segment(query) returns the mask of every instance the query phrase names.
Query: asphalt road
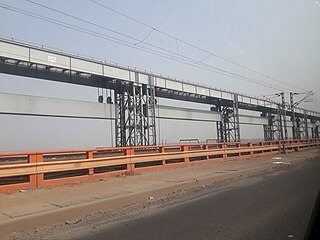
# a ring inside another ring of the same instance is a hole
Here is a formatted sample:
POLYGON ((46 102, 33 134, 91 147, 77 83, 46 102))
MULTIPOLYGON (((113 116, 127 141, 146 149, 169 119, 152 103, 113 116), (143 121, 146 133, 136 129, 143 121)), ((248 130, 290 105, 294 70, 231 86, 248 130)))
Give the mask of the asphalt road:
POLYGON ((108 225, 99 231, 82 239, 116 239, 127 240, 143 239, 147 240, 174 239, 178 240, 215 239, 274 239, 303 239, 307 226, 320 186, 320 161, 312 161, 312 162, 261 177, 257 177, 230 184, 222 191, 214 191, 200 198, 180 203, 159 211, 152 212, 132 220, 123 221, 119 223, 108 225))

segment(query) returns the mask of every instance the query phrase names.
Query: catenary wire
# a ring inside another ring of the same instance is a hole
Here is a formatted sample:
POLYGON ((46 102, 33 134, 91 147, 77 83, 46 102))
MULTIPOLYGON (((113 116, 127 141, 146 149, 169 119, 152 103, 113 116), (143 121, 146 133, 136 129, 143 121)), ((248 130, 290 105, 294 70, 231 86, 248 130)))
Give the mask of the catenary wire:
MULTIPOLYGON (((156 29, 152 28, 152 29, 146 37, 142 40, 133 37, 115 30, 106 27, 75 16, 47 6, 33 1, 31 0, 24 0, 30 3, 34 4, 47 9, 58 13, 72 18, 86 23, 109 31, 120 35, 131 39, 135 41, 139 41, 137 43, 133 43, 133 45, 136 45, 145 41, 145 39, 156 29)), ((178 59, 184 58, 192 62, 193 63, 198 64, 205 60, 198 61, 195 59, 186 56, 179 53, 178 43, 178 39, 176 39, 176 43, 177 53, 174 52, 155 45, 154 44, 146 43, 146 44, 150 46, 161 50, 167 52, 171 54, 175 54, 179 56, 178 59)), ((240 75, 225 70, 221 68, 217 68, 217 67, 202 63, 202 65, 206 67, 207 68, 212 68, 223 73, 228 74, 235 77, 246 81, 248 79, 247 78, 240 75)), ((251 83, 255 81, 259 82, 257 84, 263 83, 263 86, 267 86, 267 84, 260 80, 258 80, 251 78, 251 83)), ((275 89, 276 90, 280 90, 274 86, 276 85, 274 85, 270 84, 271 88, 275 89)), ((130 42, 126 42, 127 44, 131 44, 130 42)), ((120 39, 115 39, 121 41, 123 41, 120 39)), ((55 20, 57 21, 61 23, 61 21, 55 20)), ((153 50, 151 49, 147 49, 151 51, 153 50)), ((114 37, 108 36, 109 37, 113 38, 114 37)), ((170 55, 170 57, 172 57, 173 58, 174 57, 170 55)), ((159 53, 161 52, 156 52, 159 53)), ((215 72, 218 73, 220 72, 215 72)))
MULTIPOLYGON (((24 14, 29 16, 38 18, 38 19, 53 23, 53 24, 57 24, 61 26, 70 28, 74 30, 82 32, 97 37, 103 38, 106 40, 112 41, 132 48, 131 43, 130 42, 126 42, 120 39, 115 38, 111 36, 107 36, 103 34, 86 29, 82 28, 54 19, 43 16, 23 10, 7 5, 3 4, 5 9, 10 10, 14 10, 9 8, 14 8, 16 12, 24 14)), ((214 66, 207 65, 203 67, 196 66, 196 67, 213 72, 226 75, 227 76, 233 77, 249 82, 261 85, 270 88, 277 90, 282 90, 272 85, 266 85, 263 81, 254 79, 247 78, 243 76, 214 67, 216 70, 209 69, 214 66)), ((148 49, 134 48, 143 51, 173 60, 182 63, 190 65, 195 67, 193 63, 189 63, 184 60, 171 56, 165 55, 159 51, 155 53, 153 49, 148 49)), ((146 39, 150 35, 152 31, 151 30, 146 39)), ((29 2, 34 2, 30 1, 26 0, 29 2)), ((195 64, 198 64, 197 61, 195 64)))
MULTIPOLYGON (((103 8, 113 12, 133 21, 148 28, 150 28, 168 37, 173 39, 178 42, 178 41, 188 46, 196 49, 205 53, 209 54, 209 57, 205 59, 207 59, 211 56, 213 56, 227 62, 239 67, 244 68, 247 70, 265 77, 271 80, 284 84, 288 85, 297 89, 303 90, 307 90, 299 86, 289 83, 284 82, 268 75, 256 70, 249 67, 247 67, 239 63, 212 52, 182 39, 178 38, 175 36, 148 24, 142 21, 132 17, 127 14, 124 13, 114 9, 106 5, 94 0, 87 0, 103 8)), ((198 61, 200 62, 204 61, 203 59, 202 61, 198 61)))
POLYGON ((143 48, 130 45, 133 43, 128 42, 103 34, 93 31, 86 29, 51 18, 46 17, 42 15, 37 14, 27 11, 23 10, 1 3, 3 5, 2 8, 15 12, 29 16, 35 18, 71 29, 77 31, 84 33, 110 41, 127 46, 133 48, 146 52, 178 62, 202 69, 231 77, 237 78, 248 82, 257 84, 276 90, 281 90, 275 86, 269 84, 269 85, 258 80, 250 78, 244 78, 243 76, 214 67, 216 70, 210 69, 213 66, 200 66, 192 62, 188 62, 182 59, 169 55, 159 52, 155 52, 155 50, 143 48))

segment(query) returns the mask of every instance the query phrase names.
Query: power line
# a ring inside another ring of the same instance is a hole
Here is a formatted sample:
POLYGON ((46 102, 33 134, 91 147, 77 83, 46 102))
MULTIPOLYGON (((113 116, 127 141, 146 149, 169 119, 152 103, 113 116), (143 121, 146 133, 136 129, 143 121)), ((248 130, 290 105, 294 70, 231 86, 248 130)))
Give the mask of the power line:
MULTIPOLYGON (((146 39, 150 36, 153 31, 158 31, 159 30, 147 24, 143 24, 151 29, 144 39, 140 40, 134 37, 106 27, 75 16, 67 13, 39 3, 31 0, 24 0, 28 2, 50 10, 58 13, 86 23, 103 29, 120 35, 136 41, 138 41, 132 45, 136 45, 141 43, 145 43, 145 44, 160 50, 174 54, 191 61, 195 61, 193 63, 205 65, 205 67, 212 68, 219 71, 229 74, 233 75, 233 73, 224 70, 207 64, 201 63, 211 56, 215 56, 215 54, 211 53, 206 50, 210 54, 205 58, 199 61, 186 56, 179 53, 178 41, 186 43, 185 42, 171 35, 168 36, 175 39, 176 45, 177 53, 163 48, 156 45, 145 42, 146 39)), ((258 73, 259 73, 240 64, 233 62, 232 63, 242 67, 245 74, 245 69, 258 73)), ((251 82, 257 81, 264 84, 263 86, 268 85, 264 81, 253 79, 251 77, 251 82)), ((90 1, 99 5, 103 5, 95 1, 94 0, 90 1)), ((246 81, 247 77, 244 75, 241 79, 246 81)), ((132 20, 134 19, 124 14, 120 14, 130 18, 132 20)), ((121 12, 111 9, 119 14, 121 12)), ((271 88, 276 89, 271 86, 276 86, 271 84, 270 83, 271 88)), ((136 21, 141 24, 141 21, 135 20, 136 21)), ((240 77, 236 73, 235 77, 240 77)), ((267 78, 271 78, 263 74, 267 78)), ((110 7, 105 6, 110 10, 110 7)), ((291 91, 290 88, 286 90, 291 91)), ((231 61, 227 59, 223 60, 231 61)), ((152 50, 151 48, 147 50, 152 50)), ((159 32, 163 33, 163 31, 159 32)), ((282 83, 284 82, 279 81, 282 83)), ((220 57, 222 56, 217 56, 220 57)))
POLYGON ((298 106, 301 102, 303 102, 307 100, 309 100, 310 97, 314 95, 314 92, 312 91, 308 91, 310 92, 300 93, 293 93, 294 95, 305 94, 306 94, 303 98, 293 104, 294 107, 298 106))
MULTIPOLYGON (((239 63, 212 52, 208 50, 191 43, 181 39, 155 27, 148 24, 142 21, 132 17, 124 13, 114 9, 106 5, 94 0, 87 0, 103 8, 113 12, 133 21, 148 28, 150 28, 166 36, 175 40, 176 42, 176 46, 178 41, 188 46, 196 49, 205 53, 209 54, 209 56, 213 56, 227 62, 247 70, 265 77, 271 80, 284 84, 288 85, 297 89, 304 90, 305 92, 305 89, 304 89, 299 86, 293 85, 295 84, 286 83, 282 81, 268 75, 256 70, 243 65, 239 63)), ((197 61, 199 62, 203 62, 204 60, 200 60, 202 61, 197 61)), ((206 57, 205 60, 207 59, 210 57, 206 57)))
MULTIPOLYGON (((181 54, 180 54, 179 50, 178 41, 182 42, 179 38, 174 38, 176 42, 176 47, 177 53, 174 52, 163 48, 156 45, 145 42, 146 39, 150 36, 153 31, 159 31, 159 30, 146 24, 145 25, 151 28, 150 32, 147 34, 145 38, 141 40, 120 32, 106 27, 89 21, 83 19, 75 16, 47 6, 33 1, 31 0, 24 0, 28 2, 39 6, 50 10, 67 16, 78 20, 95 26, 112 32, 129 38, 134 40, 137 41, 134 45, 141 44, 139 43, 144 43, 152 47, 174 54, 179 55, 177 56, 182 57, 195 62, 193 63, 199 64, 201 63, 210 57, 214 55, 213 53, 209 53, 209 55, 200 61, 186 56, 181 54)), ((233 74, 230 72, 225 72, 225 70, 206 64, 201 64, 209 68, 213 68, 216 70, 224 72, 229 74, 229 73, 233 74)), ((256 80, 260 83, 264 83, 264 86, 268 84, 260 80, 256 80)), ((244 76, 243 75, 243 79, 241 75, 242 80, 246 80, 248 78, 244 76)), ((238 66, 240 66, 245 70, 246 68, 238 63, 238 66)), ((236 77, 240 77, 239 75, 233 75, 236 77)), ((93 2, 97 4, 96 0, 91 2, 93 2)), ((116 11, 119 15, 121 13, 117 11, 116 11)), ((112 8, 106 7, 110 10, 112 8)), ((290 91, 290 88, 286 90, 290 91)), ((137 20, 140 24, 141 22, 137 20)), ((254 79, 251 78, 251 80, 255 80, 254 79)), ((270 84, 272 86, 276 86, 271 84, 270 84)), ((174 37, 172 36, 170 35, 170 37, 174 37)), ((275 90, 279 90, 278 88, 275 90)), ((128 17, 127 14, 126 17, 128 17)))
MULTIPOLYGON (((185 58, 183 61, 186 59, 191 63, 195 63, 197 64, 202 63, 194 59, 186 56, 179 53, 178 40, 179 39, 176 39, 176 43, 177 53, 174 52, 163 48, 156 45, 144 42, 147 37, 156 29, 152 28, 152 29, 146 37, 142 40, 133 37, 115 30, 106 27, 92 22, 61 11, 33 1, 31 0, 24 0, 28 2, 39 6, 55 12, 72 18, 103 29, 120 35, 126 37, 135 41, 139 41, 137 43, 133 43, 133 45, 136 45, 143 42, 147 45, 148 45, 157 49, 167 52, 171 54, 177 55, 179 56, 174 58, 178 59, 185 58)), ((248 78, 243 78, 242 76, 225 70, 221 68, 217 68, 217 67, 206 64, 203 63, 202 65, 207 68, 212 68, 214 69, 216 73, 223 73, 228 74, 232 76, 237 77, 246 81, 247 79, 248 78)), ((259 82, 256 84, 264 83, 263 87, 268 85, 262 81, 253 79, 249 79, 252 80, 249 82, 253 82, 255 81, 259 82)), ((151 51, 155 51, 156 50, 145 48, 151 51)), ((276 88, 271 85, 270 83, 271 88, 275 89, 276 88)), ((126 42, 127 44, 131 44, 130 42, 126 42)), ((115 39, 121 41, 123 41, 120 39, 115 39)), ((155 52, 159 53, 161 52, 157 51, 155 52)), ((173 56, 168 56, 173 58, 173 56)), ((61 24, 61 21, 57 21, 60 22, 61 24)))
MULTIPOLYGON (((200 62, 195 59, 189 57, 181 54, 179 52, 178 41, 176 41, 176 46, 177 52, 171 51, 153 44, 145 42, 145 41, 151 34, 155 29, 154 28, 149 32, 145 38, 141 40, 131 36, 112 29, 106 27, 75 16, 47 6, 33 1, 31 0, 24 0, 30 3, 34 4, 47 9, 58 13, 72 18, 80 21, 103 29, 120 35, 128 38, 137 42, 131 44, 136 45, 140 43, 144 43, 149 46, 160 50, 174 55, 178 55, 179 56, 175 58, 180 58, 178 59, 184 58, 193 63, 199 64, 201 61, 200 62)), ((233 75, 234 74, 234 73, 223 70, 225 69, 218 68, 214 66, 208 65, 207 66, 207 63, 205 67, 212 68, 218 71, 233 75)), ((152 51, 152 49, 145 48, 147 49, 152 51)), ((120 41, 122 40, 120 39, 116 39, 120 41)), ((131 43, 127 42, 125 42, 129 44, 131 43)), ((170 57, 174 57, 172 56, 170 55, 170 57)))
MULTIPOLYGON (((178 62, 182 63, 205 70, 225 75, 231 77, 240 79, 244 81, 261 85, 270 88, 277 90, 281 90, 272 84, 268 85, 263 81, 245 77, 238 74, 233 73, 220 68, 215 67, 207 64, 200 64, 203 66, 199 66, 199 62, 194 62, 195 60, 184 56, 179 54, 180 57, 175 57, 153 49, 142 47, 130 42, 104 34, 73 25, 59 20, 47 17, 21 9, 17 8, 4 4, 2 4, 4 9, 19 13, 51 23, 64 27, 87 34, 120 44, 142 51, 162 57, 178 62), (187 58, 188 60, 184 59, 182 58, 187 58)), ((74 16, 70 14, 42 5, 42 6, 57 12, 87 23, 93 25, 104 28, 105 27, 74 16)), ((25 0, 38 5, 41 5, 29 0, 25 0)), ((126 35, 126 37, 137 40, 130 36, 126 35)), ((117 33, 123 34, 117 31, 111 30, 117 33)), ((149 35, 152 33, 150 31, 149 35)), ((109 30, 111 29, 105 28, 109 30)))
MULTIPOLYGON (((252 83, 258 84, 272 89, 279 90, 276 86, 266 84, 262 81, 251 78, 245 78, 242 76, 229 71, 206 64, 201 64, 204 66, 199 66, 194 59, 186 60, 181 58, 186 56, 180 55, 181 57, 175 57, 149 48, 138 46, 131 46, 135 44, 133 43, 107 35, 90 30, 80 27, 55 19, 47 17, 8 5, 2 3, 2 8, 15 12, 22 14, 48 22, 61 26, 69 28, 73 30, 88 34, 97 37, 120 44, 139 50, 146 52, 175 61, 189 65, 195 67, 209 71, 235 78, 252 83)), ((94 23, 89 22, 93 25, 94 23)))
POLYGON ((151 35, 154 30, 153 28, 145 37, 145 38, 136 43, 135 44, 135 45, 145 42, 146 39, 151 35))

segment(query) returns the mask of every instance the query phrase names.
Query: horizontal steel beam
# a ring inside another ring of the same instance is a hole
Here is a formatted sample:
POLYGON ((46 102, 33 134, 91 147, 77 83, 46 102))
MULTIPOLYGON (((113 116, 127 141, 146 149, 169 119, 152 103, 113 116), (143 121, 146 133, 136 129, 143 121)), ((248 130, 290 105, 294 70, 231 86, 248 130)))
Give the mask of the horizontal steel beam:
POLYGON ((220 121, 221 118, 220 113, 211 111, 192 109, 177 107, 167 106, 161 105, 156 107, 156 117, 159 118, 169 119, 184 120, 204 121, 209 122, 213 122, 220 121))
POLYGON ((33 96, 14 94, 0 93, 0 113, 3 114, 28 115, 33 116, 43 116, 58 117, 79 118, 102 119, 115 119, 115 108, 113 104, 104 104, 84 101, 74 100, 70 100, 53 98, 33 96))
MULTIPOLYGON (((62 117, 71 118, 109 119, 115 119, 115 108, 114 104, 100 103, 76 100, 72 100, 53 98, 34 96, 6 93, 0 93, 0 114, 24 115, 37 116, 62 117)), ((195 121, 216 122, 222 120, 219 112, 212 111, 178 107, 161 105, 156 105, 156 118, 164 119, 183 120, 195 121)), ((244 124, 263 125, 268 123, 266 118, 244 115, 240 115, 240 123, 244 124)))
POLYGON ((240 124, 244 124, 257 125, 266 125, 268 124, 268 120, 267 118, 255 116, 243 115, 240 114, 239 116, 239 120, 240 124))
MULTIPOLYGON (((14 41, 4 39, 0 39, 0 57, 3 61, 0 65, 0 72, 5 73, 46 79, 50 80, 59 81, 59 77, 55 75, 60 75, 63 82, 101 87, 107 87, 111 80, 130 82, 134 83, 152 85, 159 89, 182 93, 188 95, 198 96, 209 99, 201 102, 211 103, 215 100, 230 101, 234 99, 234 93, 210 87, 178 80, 125 67, 108 63, 61 52, 54 50, 14 41), (88 77, 78 77, 83 74, 88 77), (5 66, 10 64, 10 68, 5 66), (20 69, 24 67, 26 71, 20 69)), ((264 109, 277 110, 277 104, 278 103, 241 94, 238 94, 239 108, 251 109, 259 111, 264 109)), ((306 113, 309 118, 320 118, 320 113, 306 110, 306 113)), ((296 108, 297 114, 304 114, 304 109, 296 108)), ((172 97, 176 97, 174 94, 170 93, 172 97)))

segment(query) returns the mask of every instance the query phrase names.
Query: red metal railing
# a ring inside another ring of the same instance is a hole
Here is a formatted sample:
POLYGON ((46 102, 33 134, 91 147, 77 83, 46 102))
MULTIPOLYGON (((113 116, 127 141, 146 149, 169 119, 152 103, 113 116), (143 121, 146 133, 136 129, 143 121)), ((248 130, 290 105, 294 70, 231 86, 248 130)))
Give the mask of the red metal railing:
POLYGON ((167 168, 187 166, 204 163, 231 160, 242 158, 249 158, 271 154, 277 154, 283 151, 293 151, 318 147, 320 146, 320 139, 310 139, 306 140, 267 141, 249 142, 214 143, 194 144, 179 144, 155 146, 144 146, 117 148, 105 148, 55 151, 20 152, 0 153, 0 192, 6 192, 29 188, 36 188, 59 184, 75 182, 80 182, 104 178, 125 174, 130 174, 167 168))

